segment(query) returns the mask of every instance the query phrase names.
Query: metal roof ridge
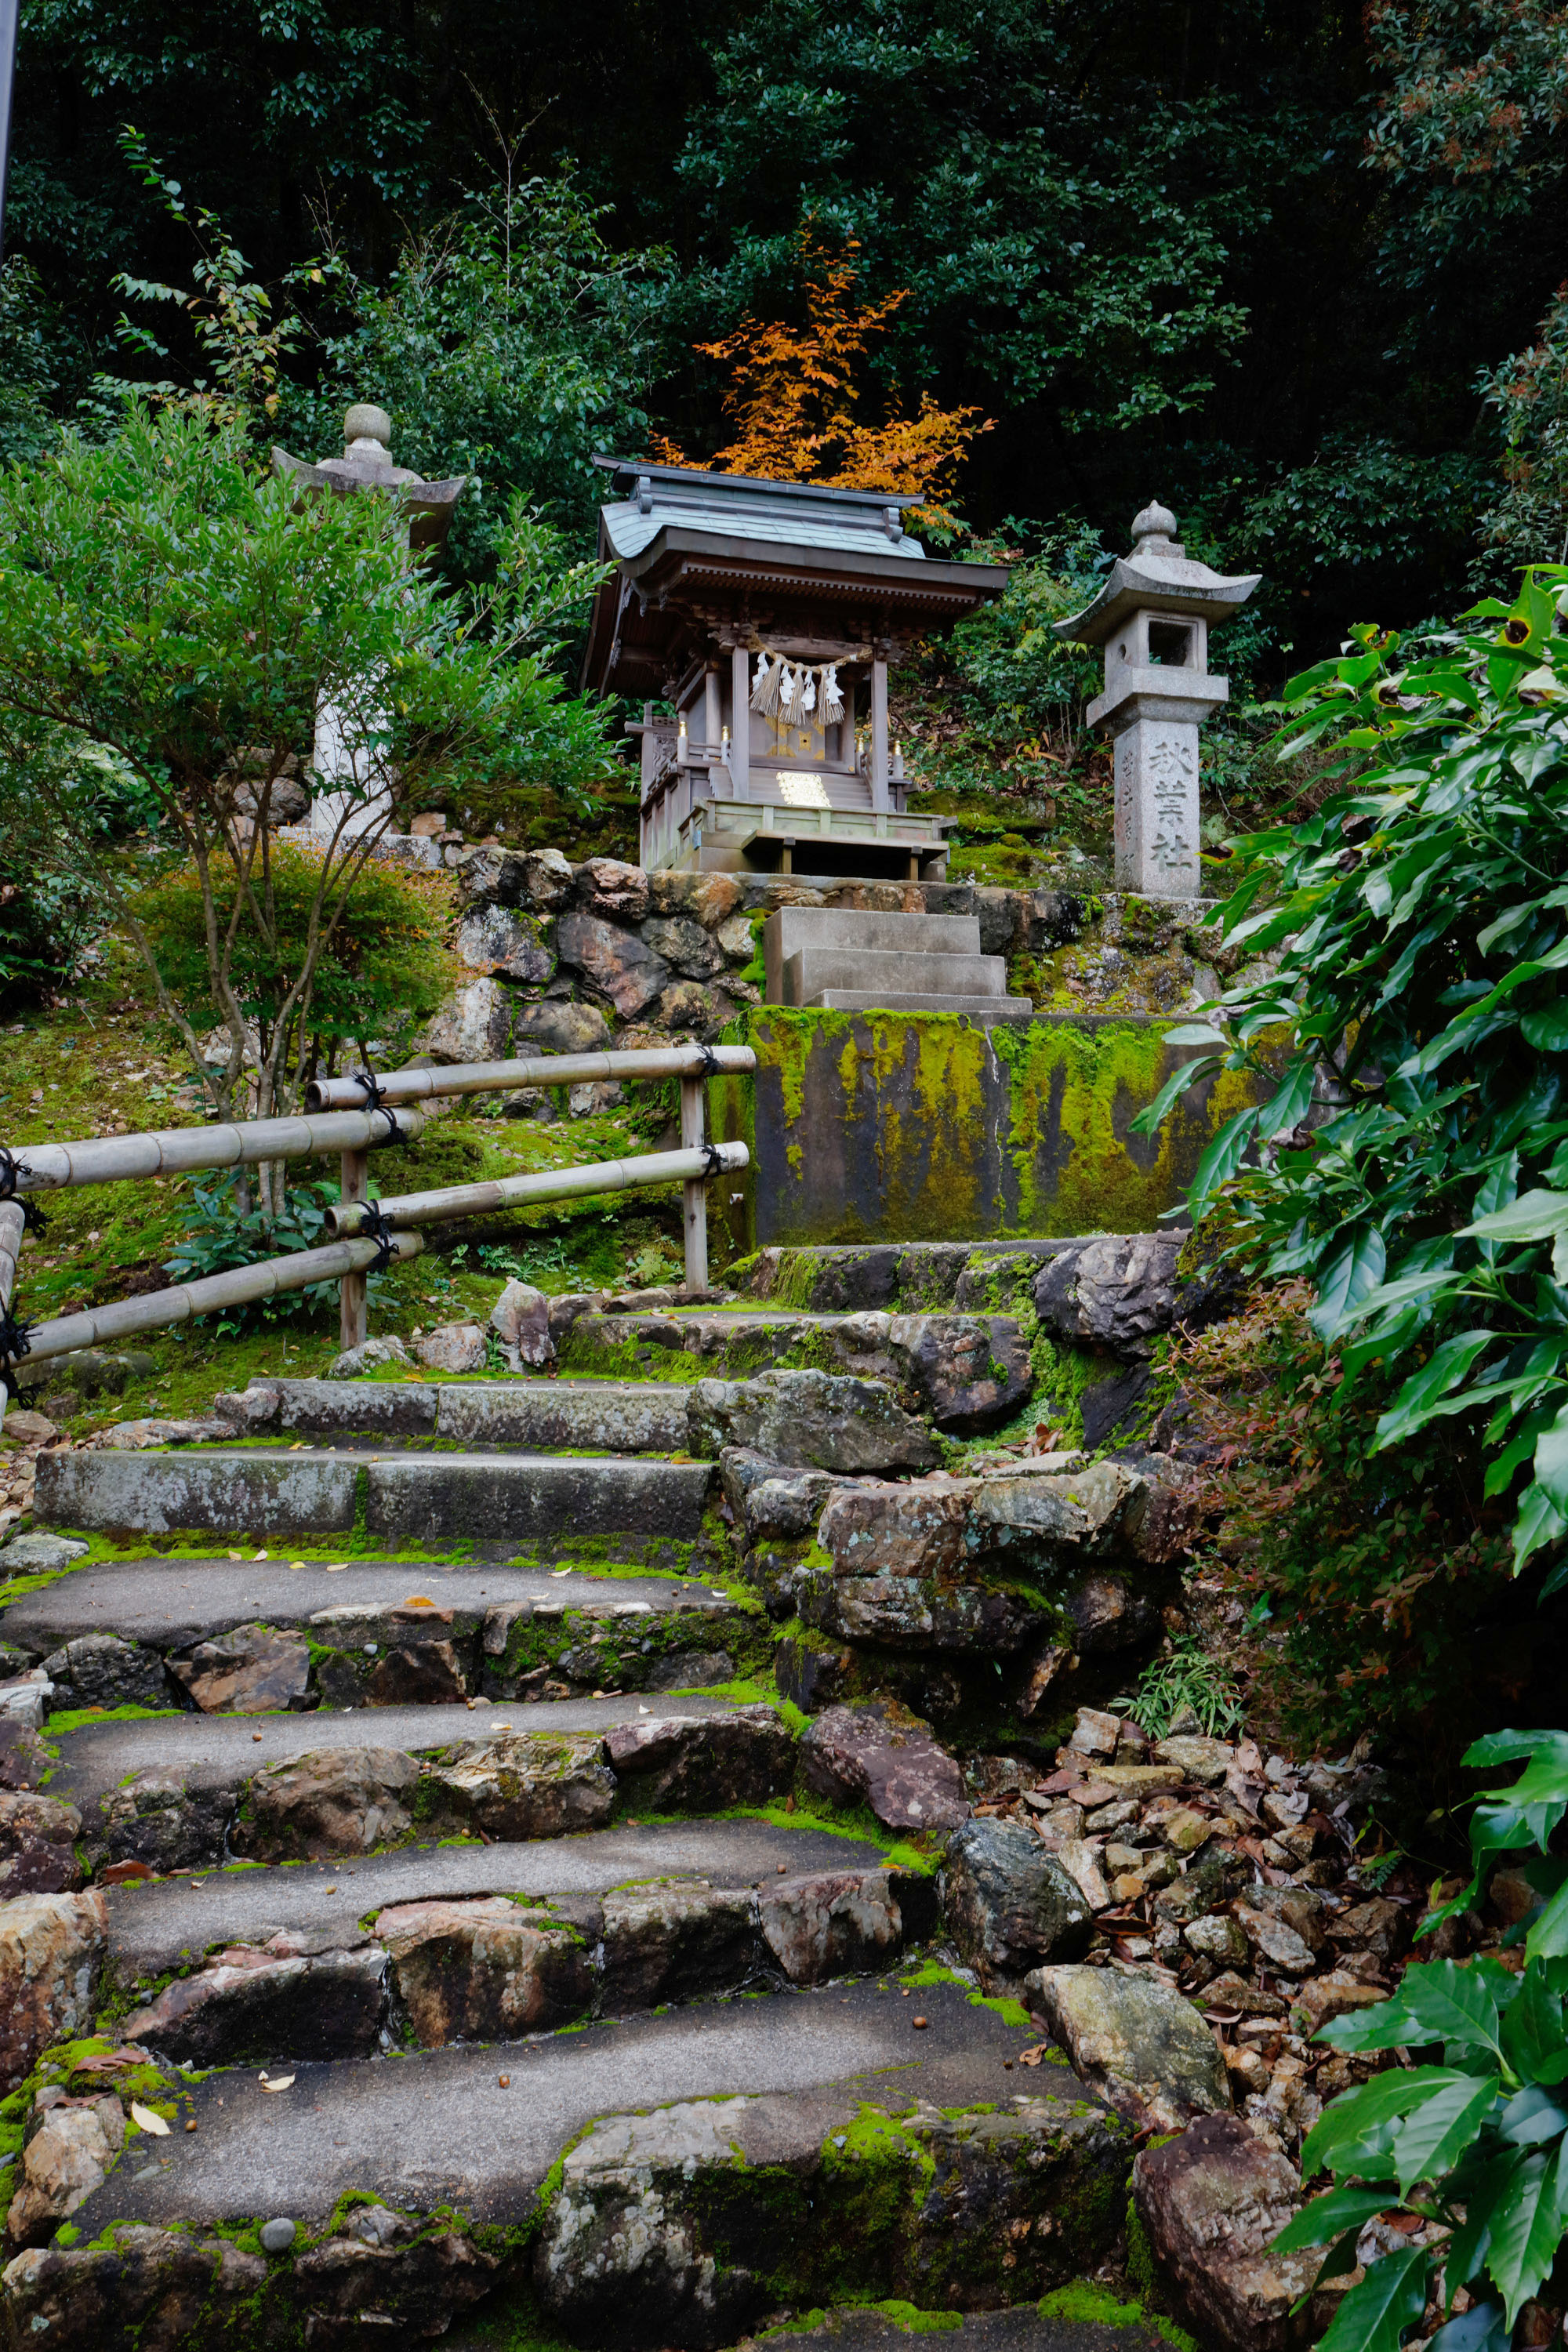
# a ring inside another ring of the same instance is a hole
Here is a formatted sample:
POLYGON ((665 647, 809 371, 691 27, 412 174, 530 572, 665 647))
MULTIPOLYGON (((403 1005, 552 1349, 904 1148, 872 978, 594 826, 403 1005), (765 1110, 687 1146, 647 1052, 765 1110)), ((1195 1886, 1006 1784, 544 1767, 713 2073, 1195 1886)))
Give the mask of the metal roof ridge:
POLYGON ((817 499, 859 506, 911 508, 922 504, 922 495, 900 493, 892 490, 846 488, 824 484, 798 483, 766 478, 746 477, 702 467, 677 467, 652 461, 619 459, 596 452, 590 462, 614 478, 625 474, 634 486, 639 477, 668 482, 724 486, 797 499, 817 499))

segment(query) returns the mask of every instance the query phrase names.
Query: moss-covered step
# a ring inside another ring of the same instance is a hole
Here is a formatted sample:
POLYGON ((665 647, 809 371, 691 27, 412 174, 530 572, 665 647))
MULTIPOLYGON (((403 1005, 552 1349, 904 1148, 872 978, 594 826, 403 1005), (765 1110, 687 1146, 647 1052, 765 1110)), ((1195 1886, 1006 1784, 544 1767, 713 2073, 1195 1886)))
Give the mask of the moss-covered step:
POLYGON ((520 1447, 527 1451, 585 1449, 616 1453, 670 1453, 685 1449, 686 1434, 683 1403, 658 1383, 520 1378, 510 1381, 445 1382, 254 1378, 247 1391, 220 1402, 220 1409, 248 1433, 438 1439, 473 1447, 520 1447))
POLYGON ((456 1704, 475 1697, 563 1696, 605 1689, 668 1689, 727 1681, 771 1664, 772 1638, 760 1610, 689 1576, 606 1576, 574 1570, 366 1560, 289 1562, 287 1556, 261 1560, 190 1558, 88 1562, 14 1601, 0 1617, 0 1639, 32 1663, 49 1662, 59 1713, 131 1704, 258 1715, 318 1704, 382 1708, 404 1703, 456 1704))
POLYGON ((876 1311, 919 1313, 1003 1311, 1029 1301, 1035 1278, 1047 1260, 1083 1245, 1089 1235, 1015 1240, 770 1245, 729 1267, 726 1279, 736 1290, 782 1317, 789 1311, 850 1314, 876 1311))
MULTIPOLYGON (((767 2332, 767 2352, 919 2352, 911 2339, 935 2337, 942 2352, 1196 2352, 1190 2338, 1169 2322, 1093 2284, 1081 2283, 1044 2295, 1039 2301, 980 2314, 923 2310, 906 2301, 842 2306, 767 2332)), ((450 2352, 469 2352, 467 2343, 454 2341, 450 2352)))
POLYGON ((1254 1080, 1226 1073, 1194 1087, 1154 1138, 1132 1134, 1130 1122, 1194 1049, 1169 1045, 1165 1023, 1144 1016, 1043 1015, 1028 1025, 976 1026, 961 1014, 768 1009, 749 1013, 725 1035, 756 1051, 755 1074, 709 1081, 712 1129, 717 1139, 747 1143, 748 1169, 716 1190, 710 1213, 722 1226, 734 1258, 772 1244, 854 1243, 1154 1231, 1162 1214, 1183 1200, 1202 1153, 1222 1123, 1255 1098, 1254 1080))
POLYGON ((701 2005, 563 2036, 290 2069, 276 2091, 247 2071, 166 2077, 161 2105, 174 2128, 153 2142, 140 2129, 59 2236, 10 2263, 0 2284, 9 2340, 100 2352, 109 2312, 123 2340, 178 2287, 184 2336, 248 2352, 282 2341, 343 2342, 363 2308, 408 2326, 472 2310, 491 2295, 529 2285, 558 2339, 634 2349, 723 2344, 781 2305, 796 2309, 856 2295, 902 2295, 922 2307, 982 2308, 1064 2285, 1102 2258, 1122 2224, 1131 2133, 1059 2068, 1009 2072, 1032 2033, 1021 2012, 999 2013, 950 1982, 921 1983, 910 1996, 886 1979, 701 2005))
POLYGON ((713 1812, 784 1797, 795 1777, 793 1742, 775 1708, 699 1691, 657 1706, 630 1695, 467 1709, 425 1706, 243 1717, 132 1711, 103 1721, 61 1718, 45 1730, 60 1757, 47 1788, 81 1813, 78 1852, 89 1871, 144 1864, 150 1870, 206 1869, 236 1854, 256 1862, 346 1857, 453 1833, 526 1840, 603 1826, 616 1813, 713 1812))
POLYGON ((555 1343, 563 1364, 575 1370, 635 1370, 651 1381, 689 1384, 704 1378, 745 1379, 768 1369, 803 1369, 887 1381, 909 1390, 911 1402, 947 1427, 956 1390, 972 1384, 976 1368, 960 1369, 980 1341, 982 1364, 991 1351, 1015 1355, 1022 1344, 1017 1320, 1011 1317, 989 1317, 991 1349, 973 1315, 923 1315, 921 1328, 893 1333, 858 1313, 744 1306, 721 1308, 602 1308, 586 1303, 568 1320, 561 1317, 555 1343))
POLYGON ((586 1537, 624 1530, 689 1540, 700 1531, 710 1474, 709 1465, 634 1456, 494 1455, 455 1452, 358 1457, 300 1446, 285 1451, 216 1446, 181 1453, 69 1452, 40 1455, 34 1508, 39 1524, 65 1528, 160 1534, 191 1530, 240 1530, 256 1537, 353 1534, 357 1528, 395 1543, 452 1539, 513 1540, 566 1530, 586 1537))
POLYGON ((490 2040, 730 1992, 884 1972, 931 1935, 938 1918, 935 1882, 925 1869, 890 1862, 874 1846, 752 1820, 620 1829, 531 1844, 445 1846, 331 1866, 216 1872, 199 1885, 168 1880, 139 1897, 115 1895, 109 1961, 114 2013, 124 2036, 162 2057, 190 2064, 288 2063, 490 2040))

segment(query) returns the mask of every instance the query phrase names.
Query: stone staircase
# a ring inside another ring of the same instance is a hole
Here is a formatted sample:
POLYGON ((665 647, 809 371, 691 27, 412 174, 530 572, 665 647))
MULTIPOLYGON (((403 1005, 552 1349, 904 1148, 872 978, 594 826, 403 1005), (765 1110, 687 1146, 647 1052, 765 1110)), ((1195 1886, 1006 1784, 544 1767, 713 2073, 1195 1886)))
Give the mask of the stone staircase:
MULTIPOLYGON (((1141 2352, 1164 2338, 1035 2307, 1100 2266, 1122 2229, 1133 2143, 1130 2126, 1039 2050, 1026 2011, 942 1963, 939 1840, 879 1821, 840 1783, 830 1803, 793 1710, 773 1701, 774 1628, 733 1571, 713 1461, 694 1456, 691 1374, 754 1368, 805 1346, 841 1364, 892 1359, 936 1425, 1014 1410, 1029 1381, 1006 1318, 913 1317, 897 1339, 854 1314, 648 1310, 633 1318, 568 1301, 558 1319, 562 1360, 647 1350, 667 1377, 455 1382, 263 1381, 225 1404, 231 1441, 183 1450, 46 1454, 37 1486, 39 1523, 93 1539, 0 1592, 11 1671, 37 1670, 47 1748, 11 1720, 5 1777, 42 1793, 9 1799, 10 1894, 31 1894, 28 1996, 0 2025, 11 2222, 0 2297, 9 2341, 67 2347, 419 2345, 720 2347, 796 2317, 792 2341, 880 2350, 893 2322, 854 2306, 889 2297, 943 2314, 972 2352, 1141 2352), (992 1392, 975 1404, 976 1347, 992 1392)), ((731 1382, 708 1409, 738 1414, 763 1382, 731 1382)), ((929 1423, 899 1412, 929 1454, 929 1423)))
POLYGON ((963 1013, 983 1023, 1033 1020, 1032 1000, 1007 995, 1005 959, 982 954, 979 916, 896 913, 823 908, 784 908, 769 917, 763 932, 767 1003, 828 1010, 963 1013))

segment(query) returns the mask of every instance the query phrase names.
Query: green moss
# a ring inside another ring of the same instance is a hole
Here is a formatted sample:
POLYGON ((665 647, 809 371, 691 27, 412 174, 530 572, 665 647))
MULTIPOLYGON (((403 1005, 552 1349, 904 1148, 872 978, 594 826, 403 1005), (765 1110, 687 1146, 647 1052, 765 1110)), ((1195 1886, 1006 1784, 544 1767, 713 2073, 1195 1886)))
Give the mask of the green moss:
POLYGON ((967 1983, 951 1969, 931 1959, 912 1971, 900 1971, 899 1979, 901 1985, 913 1989, 936 1984, 950 1984, 960 1988, 970 2005, 985 2007, 1012 2027, 1024 2032, 1033 2031, 1033 2021, 1027 2011, 1016 2000, 1009 1997, 987 1996, 967 1983))
POLYGON ((1201 2352, 1194 2340, 1168 2320, 1149 2312, 1142 2303, 1121 2304, 1106 2290, 1086 2282, 1077 2282, 1044 2296, 1037 2307, 1041 2318, 1082 2326, 1095 2325, 1121 2330, 1139 2326, 1160 2336, 1179 2352, 1201 2352))
POLYGON ((59 1711, 47 1717, 44 1728, 46 1742, 79 1730, 110 1722, 173 1718, 182 1712, 176 1709, 152 1708, 133 1704, 125 1704, 112 1709, 94 1708, 59 1711))

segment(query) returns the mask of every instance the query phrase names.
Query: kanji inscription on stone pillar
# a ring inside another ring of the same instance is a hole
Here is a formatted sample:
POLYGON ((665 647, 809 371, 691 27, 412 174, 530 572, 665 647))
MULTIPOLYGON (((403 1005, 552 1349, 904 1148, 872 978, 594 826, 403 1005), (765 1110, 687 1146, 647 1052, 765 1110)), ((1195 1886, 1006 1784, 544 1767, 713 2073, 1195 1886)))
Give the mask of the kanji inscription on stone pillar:
POLYGON ((1157 897, 1197 896, 1200 890, 1198 772, 1198 734, 1195 723, 1140 718, 1115 738, 1115 878, 1118 888, 1157 897))

